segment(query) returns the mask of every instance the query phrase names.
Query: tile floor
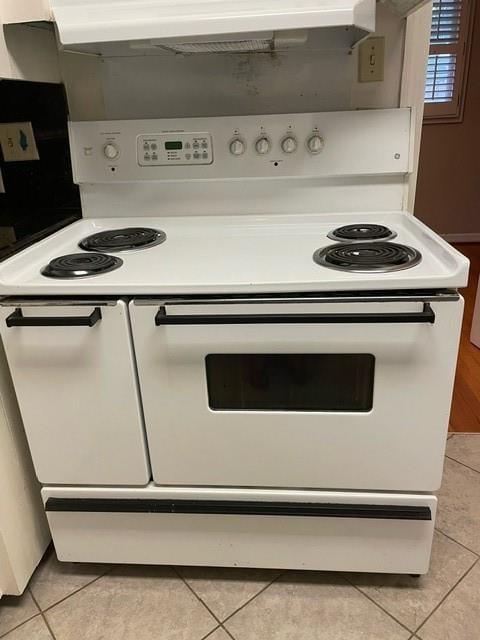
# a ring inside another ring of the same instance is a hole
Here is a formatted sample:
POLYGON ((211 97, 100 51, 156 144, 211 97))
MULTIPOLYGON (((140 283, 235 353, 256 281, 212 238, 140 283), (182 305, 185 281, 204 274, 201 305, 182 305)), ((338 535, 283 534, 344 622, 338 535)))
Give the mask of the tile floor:
POLYGON ((19 598, 7 597, 0 600, 0 637, 12 640, 233 640, 480 640, 480 440, 480 435, 455 434, 449 438, 430 573, 419 579, 403 576, 193 568, 90 565, 58 563, 53 552, 48 553, 35 573, 25 594, 19 598))

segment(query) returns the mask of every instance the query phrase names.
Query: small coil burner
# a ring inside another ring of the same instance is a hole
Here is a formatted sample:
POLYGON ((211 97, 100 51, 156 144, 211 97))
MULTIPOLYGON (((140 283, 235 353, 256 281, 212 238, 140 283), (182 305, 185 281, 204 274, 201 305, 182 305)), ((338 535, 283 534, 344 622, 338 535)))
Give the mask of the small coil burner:
POLYGON ((54 259, 40 271, 45 276, 55 278, 79 278, 93 276, 103 274, 119 268, 124 263, 120 258, 99 253, 77 253, 58 257, 54 259))
POLYGON ((397 234, 384 225, 372 224, 352 224, 340 227, 328 233, 326 236, 333 240, 345 242, 357 241, 364 241, 383 240, 381 241, 391 240, 396 237, 397 234))
POLYGON ((312 257, 317 264, 330 268, 345 271, 363 273, 375 273, 390 272, 410 268, 422 261, 420 252, 408 246, 386 242, 335 244, 316 251, 312 257))
POLYGON ((127 228, 107 230, 96 233, 85 238, 79 243, 79 247, 87 251, 114 252, 148 248, 163 243, 166 239, 166 234, 162 231, 150 228, 135 227, 127 228))

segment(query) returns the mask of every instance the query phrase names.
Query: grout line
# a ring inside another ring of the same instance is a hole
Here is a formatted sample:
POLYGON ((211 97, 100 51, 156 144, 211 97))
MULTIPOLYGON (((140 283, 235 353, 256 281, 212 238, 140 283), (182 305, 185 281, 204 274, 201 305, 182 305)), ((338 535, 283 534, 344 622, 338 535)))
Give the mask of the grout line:
POLYGON ((45 614, 42 611, 41 615, 45 625, 50 633, 52 640, 56 640, 56 637, 47 619, 45 614))
POLYGON ((478 557, 477 559, 466 571, 449 590, 439 603, 435 607, 425 619, 417 628, 415 631, 415 635, 422 629, 427 622, 439 608, 446 600, 449 596, 463 580, 473 569, 479 561, 478 557))
POLYGON ((233 636, 223 625, 218 617, 210 608, 191 586, 174 565, 170 567, 174 572, 191 592, 195 597, 208 611, 212 616, 219 624, 200 640, 207 640, 207 638, 220 628, 224 630, 229 637, 235 640, 233 636))
POLYGON ((219 624, 215 627, 205 635, 200 638, 200 640, 208 640, 209 637, 215 632, 223 626, 220 624, 219 624))
POLYGON ((407 631, 414 636, 415 632, 409 628, 381 605, 377 602, 360 588, 352 582, 346 577, 339 573, 339 574, 345 581, 348 584, 354 588, 362 595, 370 601, 377 607, 407 631))
POLYGON ((223 626, 223 624, 222 623, 221 627, 225 632, 230 639, 231 637, 231 640, 235 640, 234 636, 233 635, 227 628, 223 626))
POLYGON ((471 470, 478 474, 480 474, 480 471, 454 458, 446 454, 445 453, 445 457, 452 461, 453 461, 461 465, 462 466, 471 470))
MULTIPOLYGON (((286 574, 286 570, 283 570, 265 586, 253 596, 243 604, 225 618, 222 622, 222 626, 235 615, 241 610, 251 603, 255 599, 270 587, 274 583, 284 575, 286 574)), ((225 629, 228 633, 228 630, 225 626, 225 629)))
POLYGON ((40 611, 40 614, 42 618, 45 625, 50 633, 52 640, 56 640, 56 637, 44 613, 41 609, 30 587, 28 587, 28 590, 35 604, 40 611))
POLYGON ((22 622, 15 626, 10 629, 4 633, 0 634, 0 638, 4 638, 6 637, 12 632, 18 629, 26 623, 31 621, 37 617, 41 616, 41 612, 39 610, 39 612, 27 619, 22 621, 22 622))
POLYGON ((204 636, 199 640, 208 640, 208 638, 214 634, 214 633, 220 629, 222 629, 232 640, 236 640, 233 636, 223 625, 219 624, 205 636, 204 636))
MULTIPOLYGON (((222 620, 217 616, 213 612, 203 600, 195 591, 182 575, 177 569, 176 567, 171 567, 175 572, 182 580, 199 601, 204 605, 211 614, 219 623, 219 625, 223 627, 223 624, 239 611, 251 602, 259 595, 265 591, 266 589, 283 575, 287 572, 286 571, 282 571, 274 578, 253 596, 239 607, 229 614, 226 618, 222 620)), ((233 638, 227 628, 224 628, 228 635, 233 638)))
POLYGON ((37 613, 24 620, 15 626, 3 633, 0 633, 0 638, 3 638, 13 631, 17 629, 26 623, 32 620, 41 614, 41 610, 32 593, 29 586, 28 584, 24 592, 28 592, 37 609, 37 613))
MULTIPOLYGON (((200 640, 207 640, 208 637, 220 628, 224 630, 227 635, 233 640, 235 640, 235 638, 223 624, 219 618, 210 608, 188 582, 181 573, 176 567, 172 566, 171 568, 193 594, 209 612, 213 617, 219 624, 213 629, 205 636, 200 640)), ((259 592, 249 600, 241 607, 237 609, 226 618, 223 622, 228 619, 232 616, 241 608, 250 602, 258 595, 268 587, 277 578, 275 578, 259 592)), ((278 577, 280 577, 281 573, 278 577)))
POLYGON ((108 570, 103 573, 81 587, 77 589, 61 599, 45 608, 46 609, 41 610, 41 614, 49 611, 58 605, 62 603, 68 599, 94 583, 108 574, 115 567, 111 566, 108 570))
MULTIPOLYGON (((221 621, 216 615, 204 601, 196 592, 187 581, 183 576, 177 569, 175 566, 171 566, 171 568, 174 572, 191 592, 200 603, 205 607, 219 625, 216 628, 221 625, 221 621)), ((206 635, 208 636, 213 630, 206 635)))
POLYGON ((460 546, 474 555, 478 558, 480 557, 480 554, 474 551, 454 538, 450 535, 446 533, 441 529, 435 526, 435 530, 443 535, 460 546))
POLYGON ((28 584, 25 590, 25 591, 29 591, 28 592, 39 612, 40 614, 42 611, 30 587, 30 584, 28 584))

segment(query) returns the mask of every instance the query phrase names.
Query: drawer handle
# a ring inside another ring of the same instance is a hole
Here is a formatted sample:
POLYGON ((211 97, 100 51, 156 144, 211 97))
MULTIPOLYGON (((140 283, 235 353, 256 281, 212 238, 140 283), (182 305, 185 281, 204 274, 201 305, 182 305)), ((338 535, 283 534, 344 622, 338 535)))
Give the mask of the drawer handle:
POLYGON ((157 513, 180 514, 246 515, 316 517, 404 520, 415 520, 432 521, 432 515, 429 507, 416 505, 351 504, 339 503, 315 503, 215 500, 128 499, 86 498, 59 498, 49 497, 46 502, 45 508, 47 512, 126 513, 157 513))
POLYGON ((31 316, 27 317, 23 316, 22 309, 18 308, 6 318, 6 323, 7 327, 29 327, 33 326, 37 327, 60 326, 82 326, 93 327, 102 318, 101 309, 97 306, 89 316, 53 316, 37 317, 31 316))
POLYGON ((392 313, 343 313, 321 314, 271 314, 193 315, 167 315, 165 306, 160 307, 155 317, 155 326, 169 325, 252 324, 307 324, 314 323, 323 324, 346 323, 426 323, 433 324, 435 320, 435 315, 429 303, 424 303, 422 312, 392 313))

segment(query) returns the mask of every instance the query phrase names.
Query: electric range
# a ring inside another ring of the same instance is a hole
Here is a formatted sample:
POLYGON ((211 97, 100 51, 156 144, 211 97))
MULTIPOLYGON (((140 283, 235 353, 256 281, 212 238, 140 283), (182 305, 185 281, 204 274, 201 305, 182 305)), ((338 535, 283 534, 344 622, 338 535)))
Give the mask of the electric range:
POLYGON ((430 289, 466 286, 469 262, 417 219, 404 212, 354 213, 286 215, 265 215, 99 218, 80 220, 18 254, 4 263, 0 269, 0 287, 4 295, 95 295, 247 294, 252 293, 350 291, 361 290, 430 289), (367 253, 367 263, 353 264, 349 267, 334 261, 318 264, 317 256, 327 248, 343 251, 348 242, 332 240, 331 236, 335 229, 351 225, 363 228, 367 225, 382 225, 396 236, 391 240, 376 240, 376 246, 383 249, 402 245, 416 251, 415 265, 411 266, 409 260, 388 264, 382 263, 382 254, 371 257, 363 245, 359 250, 367 253), (107 231, 140 227, 151 229, 161 237, 161 241, 141 248, 118 249, 102 246, 98 253, 111 254, 110 260, 96 256, 84 242, 85 238, 107 231), (52 260, 74 254, 78 260, 93 260, 93 277, 47 278, 44 271, 52 260))
POLYGON ((401 109, 371 113, 312 114, 214 119, 71 124, 73 167, 81 188, 84 218, 0 264, 0 329, 59 559, 75 561, 194 564, 425 573, 428 567, 443 458, 463 308, 457 289, 467 284, 468 261, 431 230, 401 208, 409 167, 410 112, 401 109))

